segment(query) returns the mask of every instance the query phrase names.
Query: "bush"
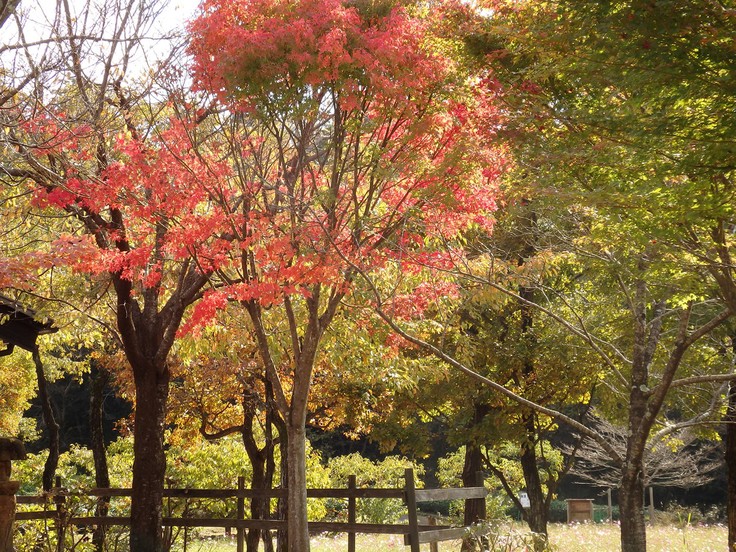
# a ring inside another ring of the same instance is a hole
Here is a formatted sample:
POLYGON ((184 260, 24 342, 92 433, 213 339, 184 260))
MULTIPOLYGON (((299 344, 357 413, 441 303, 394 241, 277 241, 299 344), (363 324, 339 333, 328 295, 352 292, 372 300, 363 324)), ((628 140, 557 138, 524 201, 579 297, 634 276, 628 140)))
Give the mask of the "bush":
MULTIPOLYGON (((356 475, 356 486, 363 488, 403 488, 405 484, 405 469, 410 467, 414 469, 415 479, 415 485, 419 487, 423 486, 420 479, 424 472, 423 467, 414 464, 406 458, 395 456, 389 456, 381 461, 374 462, 361 456, 357 452, 349 455, 332 458, 328 463, 331 485, 337 488, 345 488, 348 483, 348 475, 356 475)), ((400 499, 358 499, 356 507, 356 518, 358 522, 371 523, 396 523, 406 512, 406 507, 400 499)), ((345 501, 333 499, 328 501, 328 508, 333 519, 346 519, 347 513, 345 501)))
POLYGON ((672 502, 665 505, 664 510, 655 511, 655 522, 659 524, 677 526, 683 528, 695 524, 715 524, 723 522, 726 518, 725 506, 714 505, 704 506, 687 506, 672 502))

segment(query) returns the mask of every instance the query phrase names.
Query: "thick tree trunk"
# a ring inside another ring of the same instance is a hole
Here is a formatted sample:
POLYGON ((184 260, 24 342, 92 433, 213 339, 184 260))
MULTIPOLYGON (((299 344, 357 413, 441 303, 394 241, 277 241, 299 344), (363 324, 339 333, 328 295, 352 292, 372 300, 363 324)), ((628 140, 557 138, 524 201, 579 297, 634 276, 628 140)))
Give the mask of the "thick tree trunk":
POLYGON ((646 552, 646 533, 643 497, 644 487, 641 462, 628 463, 624 470, 619 491, 619 502, 621 526, 621 546, 622 552, 646 552))
POLYGON ((49 454, 45 463, 42 479, 42 486, 44 491, 50 491, 53 486, 60 453, 59 425, 57 423, 51 398, 48 392, 48 387, 39 351, 37 347, 32 351, 32 355, 36 371, 38 390, 38 396, 41 403, 42 415, 47 430, 49 441, 49 454))
POLYGON ((287 453, 288 460, 287 467, 288 505, 287 522, 288 544, 288 552, 310 552, 310 543, 307 519, 306 466, 306 432, 304 423, 298 420, 287 423, 288 438, 287 453))
POLYGON ((136 405, 134 423, 134 455, 131 512, 130 545, 131 552, 162 552, 162 506, 166 460, 164 448, 164 429, 170 374, 168 367, 159 368, 150 364, 145 366, 133 366, 136 391, 136 405))
MULTIPOLYGON (((462 482, 464 487, 475 487, 477 483, 478 472, 482 471, 483 463, 482 450, 475 444, 466 444, 462 477, 462 482)), ((485 519, 485 509, 483 504, 475 500, 465 501, 464 516, 464 525, 469 526, 485 519)))
MULTIPOLYGON (((110 483, 103 430, 104 408, 104 393, 109 380, 109 373, 96 367, 93 362, 91 369, 91 389, 89 414, 90 418, 91 444, 95 469, 95 483, 98 488, 110 488, 110 483)), ((106 526, 101 524, 94 530, 92 539, 95 550, 102 552, 105 547, 106 526)), ((98 497, 95 512, 95 517, 106 517, 108 513, 110 497, 98 497)))
POLYGON ((729 551, 736 551, 736 383, 732 382, 729 387, 728 402, 728 406, 725 419, 726 423, 726 451, 725 456, 728 473, 727 494, 728 538, 729 551))

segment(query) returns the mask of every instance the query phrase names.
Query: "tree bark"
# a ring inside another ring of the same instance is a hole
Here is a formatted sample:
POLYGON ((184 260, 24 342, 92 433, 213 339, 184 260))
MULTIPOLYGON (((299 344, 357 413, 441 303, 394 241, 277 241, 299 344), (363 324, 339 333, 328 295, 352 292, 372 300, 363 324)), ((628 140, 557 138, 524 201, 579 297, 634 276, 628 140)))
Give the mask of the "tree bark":
MULTIPOLYGON (((536 423, 536 417, 534 411, 527 411, 523 416, 524 433, 520 449, 520 460, 530 506, 528 511, 527 522, 530 529, 535 535, 534 540, 535 551, 541 551, 547 548, 548 533, 547 529, 548 517, 547 505, 539 472, 536 450, 536 444, 539 439, 536 423)), ((533 332, 534 314, 530 304, 535 302, 535 288, 528 286, 520 286, 519 295, 525 302, 520 303, 521 319, 521 333, 530 346, 536 341, 533 332)), ((525 381, 535 374, 535 368, 533 350, 527 350, 523 365, 523 377, 525 381)), ((518 263, 521 267, 536 250, 534 242, 530 241, 519 256, 518 263)), ((536 226, 536 215, 532 211, 526 223, 529 227, 529 234, 533 236, 533 230, 536 226)))
POLYGON ((130 547, 131 552, 162 552, 162 508, 166 460, 164 446, 164 426, 169 387, 170 373, 168 367, 158 367, 152 364, 133 366, 136 391, 136 405, 134 421, 134 455, 131 512, 130 547))
MULTIPOLYGON (((286 424, 281 416, 275 413, 272 419, 277 428, 279 437, 280 461, 280 486, 283 488, 288 486, 288 467, 289 463, 288 452, 288 446, 289 438, 286 424)), ((281 529, 277 531, 277 539, 276 552, 287 552, 289 539, 287 530, 281 529)), ((279 498, 277 506, 277 519, 284 520, 288 519, 289 505, 288 499, 283 499, 279 498)), ((272 472, 275 471, 275 462, 272 457, 269 468, 272 472)), ((275 404, 271 406, 275 409, 275 404)))
POLYGON ((287 466, 287 485, 288 509, 287 518, 288 552, 309 552, 310 544, 307 515, 306 450, 306 433, 304 421, 290 420, 287 424, 288 439, 287 450, 288 461, 287 466))
POLYGON ((548 532, 547 528, 548 520, 545 497, 539 472, 535 445, 536 434, 535 430, 534 415, 530 413, 526 417, 525 423, 526 433, 526 439, 522 442, 520 454, 520 461, 530 505, 528 512, 527 522, 531 531, 541 537, 535 539, 535 550, 545 550, 548 532))
MULTIPOLYGON (((252 470, 251 490, 268 490, 267 485, 265 463, 265 458, 259 453, 255 459, 249 453, 249 458, 251 462, 252 470)), ((268 512, 268 500, 261 497, 253 497, 250 503, 251 519, 266 519, 268 512)), ((246 548, 247 552, 257 552, 259 543, 262 536, 262 530, 258 529, 253 528, 248 530, 246 541, 246 548)), ((264 546, 266 543, 264 536, 264 546)), ((266 534, 267 531, 263 530, 266 534)))
MULTIPOLYGON (((463 487, 475 487, 477 484, 477 477, 483 466, 483 458, 480 446, 473 444, 466 444, 462 477, 463 487)), ((470 500, 465 502, 464 517, 464 525, 469 526, 484 519, 484 509, 478 501, 474 500, 470 500)))
MULTIPOLYGON (((265 444, 261 449, 256 442, 254 431, 254 425, 258 412, 259 399, 250 390, 245 390, 243 394, 243 404, 244 422, 241 429, 243 444, 252 466, 251 490, 269 491, 273 487, 274 463, 274 452, 275 444, 273 434, 273 410, 267 406, 272 399, 271 385, 266 381, 264 402, 266 406, 266 417, 264 429, 265 444)), ((273 546, 270 530, 265 529, 249 529, 246 541, 246 552, 257 552, 259 540, 263 540, 265 552, 272 552, 273 546)), ((261 520, 270 518, 270 499, 263 497, 253 497, 250 503, 251 519, 261 520)))
POLYGON ((42 415, 47 430, 49 441, 49 454, 45 463, 42 479, 42 487, 45 492, 50 491, 53 487, 60 451, 59 426, 55 417, 53 404, 50 396, 48 392, 48 387, 38 347, 35 347, 32 352, 32 357, 34 362, 36 373, 39 399, 41 403, 42 415))
MULTIPOLYGON (((95 469, 95 483, 98 488, 110 488, 110 483, 104 438, 103 422, 104 416, 104 393, 110 378, 108 372, 96 366, 93 361, 91 368, 91 389, 89 414, 90 418, 91 444, 95 469)), ((97 552, 102 552, 105 547, 105 541, 106 529, 105 525, 99 525, 93 532, 92 542, 97 552)), ((106 517, 108 513, 110 498, 102 496, 97 498, 95 517, 106 517)))
MULTIPOLYGON (((462 482, 464 487, 474 487, 477 483, 477 473, 482 470, 483 462, 483 456, 480 446, 474 443, 466 443, 465 448, 464 464, 462 475, 462 482)), ((467 527, 477 523, 485 518, 484 505, 475 500, 466 500, 464 510, 464 525, 467 527)), ((476 542, 472 539, 463 539, 461 550, 464 552, 468 552, 476 549, 476 542)), ((476 406, 476 414, 479 408, 476 406)))
POLYGON ((622 475, 621 484, 619 490, 619 500, 621 531, 621 552, 646 552, 646 531, 644 513, 643 492, 644 494, 643 471, 641 462, 628 460, 622 475))
POLYGON ((736 551, 736 383, 732 382, 729 386, 727 413, 725 417, 726 425, 726 450, 725 454, 727 470, 727 497, 728 549, 732 551, 736 551))

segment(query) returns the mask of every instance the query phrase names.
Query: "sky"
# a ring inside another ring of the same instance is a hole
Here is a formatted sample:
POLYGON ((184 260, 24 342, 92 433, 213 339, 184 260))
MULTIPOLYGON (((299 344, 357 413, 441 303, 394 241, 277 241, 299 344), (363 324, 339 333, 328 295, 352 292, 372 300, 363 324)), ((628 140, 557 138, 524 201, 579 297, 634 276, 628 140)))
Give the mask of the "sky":
MULTIPOLYGON (((156 58, 164 58, 169 51, 170 43, 155 39, 167 33, 183 31, 187 20, 195 13, 200 0, 158 0, 163 6, 159 16, 155 21, 152 29, 146 36, 141 56, 131 64, 134 74, 136 69, 145 70, 156 58)), ((19 10, 22 20, 22 30, 27 43, 48 38, 50 23, 54 20, 56 12, 63 4, 63 0, 20 0, 19 10)), ((118 2, 124 3, 129 0, 68 0, 71 12, 81 28, 82 22, 86 21, 88 27, 94 26, 97 22, 102 20, 106 8, 118 2), (84 10, 87 5, 92 6, 90 10, 84 10)), ((11 17, 0 30, 0 62, 4 68, 24 66, 23 56, 18 57, 18 49, 2 47, 18 44, 19 40, 16 22, 11 17)), ((88 43, 89 47, 96 50, 99 55, 103 56, 110 43, 103 41, 95 43, 88 43)), ((40 45, 30 50, 38 62, 43 56, 45 45, 40 45)), ((136 2, 151 0, 132 0, 136 2)))

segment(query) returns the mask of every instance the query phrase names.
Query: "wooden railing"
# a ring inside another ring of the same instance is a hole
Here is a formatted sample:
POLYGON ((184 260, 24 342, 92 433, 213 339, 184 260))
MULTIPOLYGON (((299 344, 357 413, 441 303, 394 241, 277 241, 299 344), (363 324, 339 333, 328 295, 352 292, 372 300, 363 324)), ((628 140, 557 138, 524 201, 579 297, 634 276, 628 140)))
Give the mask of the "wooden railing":
MULTIPOLYGON (((355 476, 350 476, 347 489, 307 489, 308 498, 327 498, 348 499, 348 522, 309 521, 309 532, 348 533, 348 552, 355 552, 355 535, 360 533, 404 535, 405 546, 410 546, 411 552, 419 552, 421 544, 460 539, 467 535, 467 528, 420 524, 417 506, 421 502, 456 500, 477 500, 485 502, 486 490, 480 477, 476 487, 431 489, 415 489, 413 469, 406 469, 404 488, 357 488, 355 476), (370 498, 403 500, 407 507, 407 524, 386 524, 356 523, 357 500, 370 498)), ((286 498, 286 489, 276 489, 264 491, 245 489, 244 478, 240 476, 237 489, 182 489, 168 488, 164 490, 164 498, 236 500, 236 518, 188 517, 163 517, 163 526, 184 527, 236 528, 237 552, 244 551, 245 529, 283 530, 287 527, 284 520, 265 519, 244 519, 245 500, 253 498, 286 498)), ((16 512, 16 521, 49 519, 54 521, 57 530, 58 550, 62 552, 65 529, 70 526, 125 526, 130 524, 130 518, 122 516, 74 516, 67 510, 67 499, 71 497, 131 497, 131 489, 99 488, 72 492, 62 488, 61 481, 57 478, 56 486, 50 493, 40 496, 17 496, 17 504, 35 504, 44 505, 44 510, 16 512)))

